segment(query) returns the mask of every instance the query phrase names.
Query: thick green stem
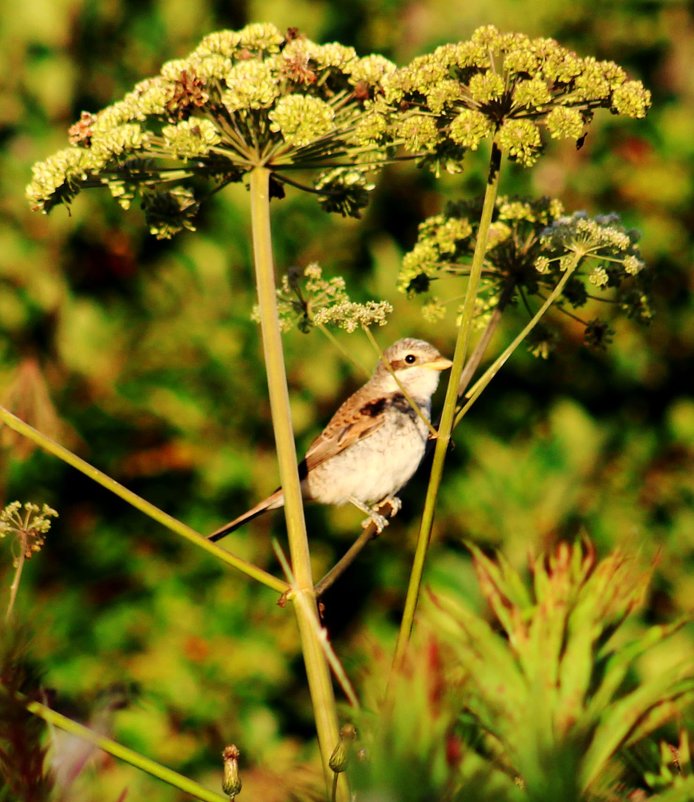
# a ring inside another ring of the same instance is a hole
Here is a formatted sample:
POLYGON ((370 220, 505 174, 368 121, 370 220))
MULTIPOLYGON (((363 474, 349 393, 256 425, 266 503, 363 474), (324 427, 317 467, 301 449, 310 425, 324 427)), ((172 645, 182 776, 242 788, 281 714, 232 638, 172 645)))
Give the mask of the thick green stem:
POLYGON ((463 308, 461 325, 459 329, 438 433, 422 519, 393 663, 394 671, 401 665, 408 645, 413 626, 416 608, 420 592, 426 556, 433 527, 435 509, 447 451, 453 428, 460 382, 469 348, 471 338, 475 304, 486 251, 489 228, 491 223, 498 189, 501 154, 494 144, 491 155, 490 169, 463 308))
MULTIPOLYGON (((29 712, 50 724, 74 735, 119 759, 199 800, 206 802, 228 802, 228 797, 209 790, 186 777, 130 749, 107 737, 103 736, 36 701, 26 702, 26 707, 29 712)), ((222 775, 220 759, 220 784, 222 775)))
POLYGON ((295 582, 293 594, 302 596, 293 605, 296 614, 328 792, 332 791, 332 772, 327 763, 339 739, 338 720, 329 666, 317 634, 320 630, 303 509, 282 345, 277 305, 270 222, 269 169, 258 166, 250 174, 251 207, 255 266, 260 318, 272 416, 281 482, 285 499, 285 509, 292 574, 295 582))
POLYGON ((131 491, 66 448, 27 424, 3 407, 0 407, 0 420, 13 430, 26 437, 40 447, 78 470, 143 513, 175 533, 224 562, 274 590, 280 593, 286 592, 289 587, 283 580, 277 578, 260 568, 237 557, 216 545, 191 528, 131 491))

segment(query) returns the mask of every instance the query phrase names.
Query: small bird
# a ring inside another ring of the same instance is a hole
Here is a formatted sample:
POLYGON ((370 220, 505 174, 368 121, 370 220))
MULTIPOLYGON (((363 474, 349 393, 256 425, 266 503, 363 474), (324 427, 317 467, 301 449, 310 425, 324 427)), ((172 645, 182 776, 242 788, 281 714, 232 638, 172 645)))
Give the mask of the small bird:
MULTIPOLYGON (((420 339, 405 338, 397 341, 385 351, 370 380, 343 403, 322 432, 312 443, 299 467, 303 500, 335 505, 349 502, 369 516, 361 525, 366 528, 372 521, 380 533, 389 521, 376 510, 387 500, 396 511, 402 502, 395 495, 411 478, 424 456, 429 430, 431 399, 438 385, 441 372, 453 365, 434 346, 420 339), (406 396, 420 409, 415 410, 406 396)), ((263 501, 209 535, 209 539, 215 541, 263 513, 284 506, 284 492, 279 488, 263 501)))

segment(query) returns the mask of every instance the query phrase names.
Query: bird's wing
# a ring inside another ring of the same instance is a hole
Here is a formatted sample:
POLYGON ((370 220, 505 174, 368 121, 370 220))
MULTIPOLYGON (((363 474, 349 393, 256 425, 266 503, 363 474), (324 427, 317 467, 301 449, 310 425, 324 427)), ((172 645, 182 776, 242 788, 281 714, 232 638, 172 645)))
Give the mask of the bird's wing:
POLYGON ((382 426, 385 420, 385 413, 389 398, 370 399, 358 391, 340 407, 322 432, 312 443, 301 466, 304 474, 358 442, 371 435, 382 426))

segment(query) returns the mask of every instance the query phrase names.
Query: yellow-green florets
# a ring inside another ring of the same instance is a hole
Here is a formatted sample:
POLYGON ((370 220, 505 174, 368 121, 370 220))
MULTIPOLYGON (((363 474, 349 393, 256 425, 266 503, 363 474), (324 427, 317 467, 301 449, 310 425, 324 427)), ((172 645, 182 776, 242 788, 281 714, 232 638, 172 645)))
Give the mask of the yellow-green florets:
MULTIPOLYGON (((525 306, 532 297, 546 297, 567 270, 573 272, 564 287, 563 302, 577 308, 586 304, 591 293, 610 291, 614 303, 630 316, 647 322, 651 315, 646 287, 642 280, 644 265, 638 250, 636 233, 623 228, 615 214, 591 217, 583 213, 567 214, 557 199, 533 199, 498 197, 492 222, 488 231, 480 299, 476 313, 487 317, 503 297, 505 305, 522 299, 525 306)), ((476 203, 450 203, 443 213, 429 218, 420 225, 418 238, 413 248, 404 256, 398 282, 399 289, 411 296, 420 295, 423 301, 422 314, 429 320, 435 320, 444 314, 446 302, 441 300, 441 293, 433 291, 434 284, 445 277, 450 280, 443 286, 451 288, 450 278, 463 278, 468 275, 476 243, 479 207, 476 203)), ((606 342, 608 327, 590 326, 591 342, 603 331, 602 345, 606 342)))
POLYGON ((355 302, 348 296, 345 280, 341 277, 325 278, 322 269, 317 263, 312 263, 303 270, 294 268, 282 278, 281 286, 278 290, 278 307, 283 331, 297 327, 306 333, 313 326, 334 326, 350 333, 359 328, 386 325, 388 317, 392 311, 392 306, 388 302, 369 300, 365 302, 355 302))
MULTIPOLYGON (((580 141, 596 109, 604 108, 616 113, 638 118, 644 116, 650 104, 650 95, 640 82, 628 80, 624 70, 612 62, 581 57, 548 38, 532 39, 522 34, 502 33, 493 26, 484 26, 473 33, 469 42, 441 46, 432 53, 415 58, 410 64, 389 76, 385 83, 386 98, 405 116, 431 114, 436 130, 430 130, 430 139, 418 149, 425 154, 436 146, 439 159, 424 158, 423 162, 437 168, 447 160, 459 158, 456 146, 474 150, 485 140, 494 140, 504 154, 526 166, 533 164, 542 149, 541 131, 546 128, 551 138, 566 138, 580 141), (447 140, 454 148, 446 148, 447 140)), ((409 145, 421 144, 420 139, 410 138, 409 145)))
MULTIPOLYGON (((389 109, 383 104, 381 84, 396 67, 378 54, 360 58, 353 49, 336 43, 320 46, 292 30, 285 35, 271 24, 252 24, 239 31, 220 31, 206 36, 189 56, 165 63, 159 75, 140 82, 121 100, 95 114, 85 112, 70 130, 71 147, 36 165, 27 193, 35 209, 47 211, 58 203, 69 202, 83 187, 107 185, 116 197, 128 203, 137 195, 148 193, 145 211, 166 207, 172 212, 181 203, 171 203, 171 169, 176 166, 179 185, 195 177, 206 177, 214 186, 240 180, 253 166, 267 166, 281 182, 284 169, 321 168, 338 163, 357 171, 364 162, 371 173, 386 154, 389 109), (153 193, 160 185, 165 194, 155 202, 153 193), (362 118, 370 120, 368 126, 360 126, 362 118)), ((365 204, 367 182, 354 182, 356 194, 338 205, 355 213, 365 204)), ((190 227, 190 208, 197 208, 197 201, 183 208, 179 228, 190 227)), ((166 237, 177 228, 173 216, 162 229, 158 220, 153 227, 166 237)), ((334 190, 341 197, 350 190, 342 179, 334 190)), ((320 176, 322 195, 332 191, 324 174, 320 176)))

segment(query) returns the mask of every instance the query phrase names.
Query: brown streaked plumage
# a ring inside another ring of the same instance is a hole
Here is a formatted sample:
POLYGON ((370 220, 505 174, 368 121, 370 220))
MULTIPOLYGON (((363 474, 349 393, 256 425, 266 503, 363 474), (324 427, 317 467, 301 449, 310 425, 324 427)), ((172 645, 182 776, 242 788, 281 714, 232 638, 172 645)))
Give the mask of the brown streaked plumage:
MULTIPOLYGON (((427 420, 430 416, 431 398, 438 385, 440 372, 453 364, 440 354, 436 348, 423 340, 403 338, 388 348, 370 380, 340 406, 321 434, 312 443, 298 469, 304 500, 330 504, 352 503, 368 515, 363 525, 373 521, 380 532, 388 522, 373 509, 388 498, 397 509, 400 501, 394 496, 411 478, 424 455, 428 433, 427 424, 409 403, 402 391, 402 386, 427 420)), ((284 506, 284 496, 280 487, 271 495, 209 536, 210 540, 217 540, 266 511, 284 506)))

